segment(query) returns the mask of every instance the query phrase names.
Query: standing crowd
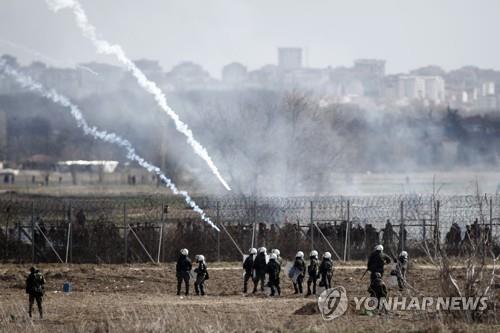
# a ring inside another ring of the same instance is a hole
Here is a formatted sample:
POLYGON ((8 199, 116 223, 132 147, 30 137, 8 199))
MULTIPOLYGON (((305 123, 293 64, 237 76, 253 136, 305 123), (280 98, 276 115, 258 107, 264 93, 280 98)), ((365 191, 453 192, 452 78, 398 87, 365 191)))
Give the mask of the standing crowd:
MULTIPOLYGON (((264 292, 266 285, 270 290, 270 296, 281 296, 280 278, 283 262, 278 249, 274 249, 268 254, 265 246, 258 249, 251 248, 243 263, 243 293, 247 294, 249 280, 253 283, 253 293, 259 291, 264 292)), ((296 253, 295 258, 287 273, 293 284, 294 294, 303 294, 303 284, 307 274, 307 292, 305 296, 316 295, 317 287, 328 289, 332 287, 332 283, 334 267, 331 252, 324 252, 320 262, 318 252, 314 250, 309 253, 309 264, 304 259, 304 254, 301 250, 296 253)), ((195 277, 192 272, 193 268, 188 249, 182 248, 176 264, 177 290, 177 296, 181 295, 182 284, 184 284, 184 295, 189 295, 191 277, 194 279, 194 288, 196 295, 206 296, 205 281, 209 279, 209 274, 204 255, 195 255, 195 262, 197 266, 194 270, 195 277)), ((370 296, 379 299, 387 297, 387 289, 382 279, 385 265, 393 261, 388 255, 384 253, 382 245, 377 245, 369 257, 366 272, 370 271, 370 284, 368 290, 370 296)), ((42 302, 44 291, 45 279, 40 271, 32 267, 26 281, 26 292, 29 296, 29 314, 31 318, 33 305, 36 301, 40 316, 43 317, 42 302)), ((396 277, 399 288, 403 290, 407 284, 406 278, 408 269, 408 255, 407 251, 402 251, 397 259, 394 259, 395 265, 389 274, 396 277)))

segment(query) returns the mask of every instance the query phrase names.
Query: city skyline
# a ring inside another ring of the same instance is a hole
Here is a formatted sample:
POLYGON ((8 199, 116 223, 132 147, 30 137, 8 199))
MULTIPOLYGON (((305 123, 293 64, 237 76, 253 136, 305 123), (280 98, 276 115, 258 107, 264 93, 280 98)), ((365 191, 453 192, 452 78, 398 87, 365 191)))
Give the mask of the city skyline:
MULTIPOLYGON (((165 71, 185 60, 200 64, 215 77, 220 78, 222 67, 230 62, 240 62, 253 71, 266 64, 277 64, 276 48, 290 46, 304 48, 304 66, 317 68, 351 66, 354 59, 363 58, 387 59, 387 74, 404 73, 419 67, 437 65, 448 70, 470 65, 485 68, 500 69, 499 49, 488 38, 491 32, 500 30, 500 2, 482 1, 473 5, 465 1, 443 1, 428 10, 429 1, 401 4, 395 1, 382 1, 375 4, 365 3, 360 11, 359 0, 351 4, 321 1, 315 6, 294 2, 278 1, 269 4, 259 1, 249 4, 219 0, 206 4, 194 1, 185 4, 179 1, 150 3, 150 7, 131 2, 120 3, 87 1, 83 4, 89 12, 89 18, 99 26, 104 37, 123 45, 132 58, 158 60, 165 71)), ((68 12, 56 15, 47 9, 44 2, 34 2, 27 0, 6 0, 0 7, 0 53, 14 54, 23 65, 35 60, 44 60, 42 55, 54 60, 61 67, 69 67, 73 64, 92 61, 114 63, 110 58, 96 55, 90 44, 83 39, 72 23, 68 12), (40 54, 38 56, 22 48, 28 48, 40 54), (52 38, 39 38, 42 34, 52 38), (18 43, 18 47, 8 43, 18 43)))

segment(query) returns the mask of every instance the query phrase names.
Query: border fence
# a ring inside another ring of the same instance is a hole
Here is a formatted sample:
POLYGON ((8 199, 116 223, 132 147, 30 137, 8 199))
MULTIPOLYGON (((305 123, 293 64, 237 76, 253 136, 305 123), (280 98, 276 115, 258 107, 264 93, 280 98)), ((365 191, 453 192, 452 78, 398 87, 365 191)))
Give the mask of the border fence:
POLYGON ((292 258, 297 250, 330 251, 337 260, 365 259, 377 243, 382 243, 389 254, 394 256, 404 248, 414 256, 423 255, 425 248, 441 247, 453 255, 458 255, 474 246, 480 245, 498 254, 500 230, 500 197, 495 195, 446 196, 422 195, 331 197, 256 198, 248 197, 196 197, 196 201, 220 228, 220 233, 203 222, 180 198, 160 195, 147 196, 55 197, 12 193, 0 195, 0 257, 5 262, 118 263, 143 262, 163 262, 176 260, 179 248, 188 247, 193 254, 202 253, 210 260, 241 260, 242 254, 252 247, 279 248, 284 258, 292 258))

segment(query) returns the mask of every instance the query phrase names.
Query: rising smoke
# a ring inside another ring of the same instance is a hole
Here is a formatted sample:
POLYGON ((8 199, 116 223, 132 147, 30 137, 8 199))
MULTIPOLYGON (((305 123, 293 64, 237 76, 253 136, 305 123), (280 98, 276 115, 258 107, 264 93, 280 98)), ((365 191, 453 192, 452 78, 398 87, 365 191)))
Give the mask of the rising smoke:
POLYGON ((120 45, 110 44, 108 41, 97 38, 96 33, 96 28, 90 24, 86 14, 79 2, 74 0, 46 0, 51 9, 57 12, 58 11, 65 8, 70 8, 75 16, 76 22, 85 37, 92 41, 98 52, 113 55, 133 74, 140 86, 153 95, 158 105, 174 122, 177 130, 186 136, 188 144, 194 149, 195 153, 201 157, 207 164, 213 173, 229 192, 231 189, 220 173, 207 151, 193 136, 192 131, 187 126, 167 103, 165 95, 155 83, 147 78, 143 72, 136 66, 132 60, 127 57, 120 45))
POLYGON ((135 149, 129 141, 120 137, 115 133, 99 130, 94 126, 90 126, 85 119, 79 108, 66 97, 58 93, 54 90, 49 90, 43 87, 40 83, 36 82, 30 77, 25 75, 6 64, 5 60, 0 59, 0 67, 3 73, 13 77, 18 84, 25 88, 35 92, 48 99, 62 106, 70 109, 70 113, 84 133, 102 141, 114 144, 122 147, 126 150, 128 159, 136 162, 142 167, 149 171, 148 172, 156 174, 162 181, 174 194, 183 196, 186 202, 194 211, 198 213, 205 222, 218 231, 220 230, 194 201, 186 191, 179 190, 173 182, 156 166, 147 161, 136 153, 135 149))

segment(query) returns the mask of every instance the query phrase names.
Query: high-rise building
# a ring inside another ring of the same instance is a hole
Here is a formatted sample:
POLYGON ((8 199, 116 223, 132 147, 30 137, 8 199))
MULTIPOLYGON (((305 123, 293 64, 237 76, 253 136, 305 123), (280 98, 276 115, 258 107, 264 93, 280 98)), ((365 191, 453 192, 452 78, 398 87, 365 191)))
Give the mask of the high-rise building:
POLYGON ((443 78, 439 76, 424 76, 425 84, 425 98, 430 101, 432 101, 436 103, 440 103, 444 101, 445 97, 445 82, 443 78))
POLYGON ((382 96, 384 91, 385 62, 385 60, 371 59, 357 59, 354 63, 353 74, 362 82, 365 96, 377 98, 382 96))
POLYGON ((385 76, 385 65, 386 61, 377 59, 358 59, 354 61, 354 70, 358 75, 369 76, 375 76, 381 78, 385 76))
POLYGON ((398 83, 398 98, 417 99, 423 99, 425 96, 425 79, 420 76, 400 76, 398 83))
POLYGON ((444 101, 445 97, 445 83, 443 78, 439 76, 427 76, 407 75, 398 77, 398 91, 397 96, 400 98, 415 99, 419 99, 431 101, 435 103, 440 103, 444 101))
POLYGON ((302 66, 302 48, 295 48, 287 47, 285 48, 278 48, 278 65, 281 69, 288 70, 300 69, 302 66))

